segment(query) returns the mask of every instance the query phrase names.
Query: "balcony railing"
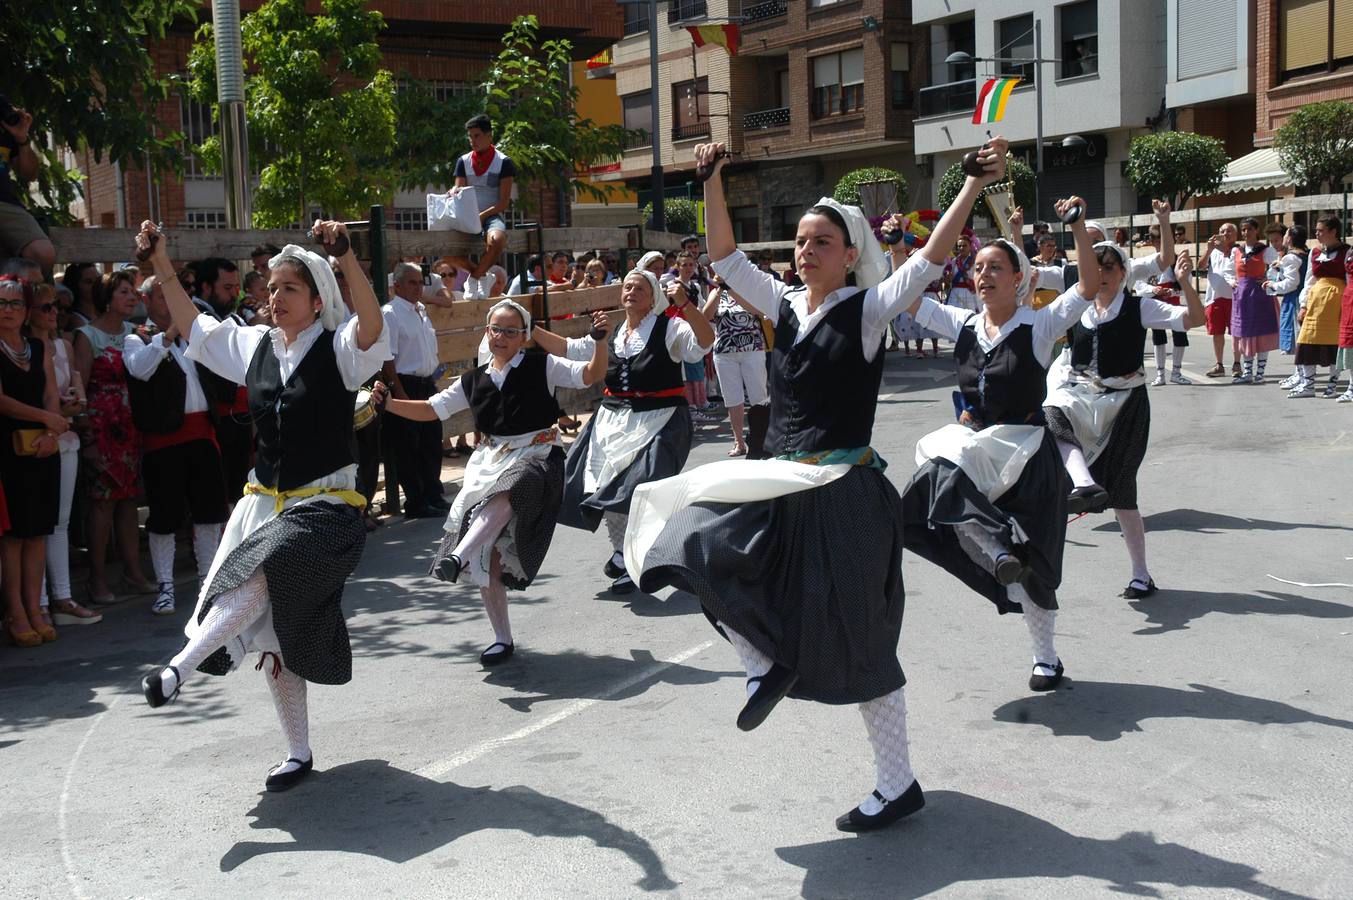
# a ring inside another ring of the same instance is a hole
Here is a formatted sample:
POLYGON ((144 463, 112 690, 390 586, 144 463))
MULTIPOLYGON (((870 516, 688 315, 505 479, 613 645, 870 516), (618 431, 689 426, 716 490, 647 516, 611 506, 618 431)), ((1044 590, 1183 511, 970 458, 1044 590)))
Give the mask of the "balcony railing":
POLYGON ((917 113, 920 117, 957 113, 971 113, 976 103, 976 83, 975 78, 922 88, 917 94, 917 113))
POLYGON ((689 140, 709 136, 711 132, 709 121, 674 126, 672 130, 672 141, 689 140))
POLYGON ((667 20, 669 24, 674 24, 680 21, 704 17, 708 16, 706 0, 669 0, 667 20))
POLYGON ((788 4, 787 0, 763 0, 763 2, 749 3, 743 7, 743 24, 755 24, 787 14, 788 4))
POLYGON ((627 137, 625 143, 626 150, 652 146, 652 142, 648 134, 647 130, 640 130, 640 133, 627 137))
POLYGON ((743 125, 745 131, 757 130, 788 126, 791 120, 789 107, 782 107, 755 111, 745 115, 743 125))

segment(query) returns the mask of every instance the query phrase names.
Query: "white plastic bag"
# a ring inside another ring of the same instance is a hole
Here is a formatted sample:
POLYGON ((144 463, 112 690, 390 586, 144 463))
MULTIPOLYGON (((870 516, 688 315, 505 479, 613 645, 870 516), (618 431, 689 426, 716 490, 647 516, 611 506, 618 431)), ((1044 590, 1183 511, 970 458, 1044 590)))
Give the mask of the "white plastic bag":
POLYGON ((455 188, 449 193, 426 194, 428 231, 460 231, 479 235, 482 229, 475 191, 469 186, 462 188, 455 188))

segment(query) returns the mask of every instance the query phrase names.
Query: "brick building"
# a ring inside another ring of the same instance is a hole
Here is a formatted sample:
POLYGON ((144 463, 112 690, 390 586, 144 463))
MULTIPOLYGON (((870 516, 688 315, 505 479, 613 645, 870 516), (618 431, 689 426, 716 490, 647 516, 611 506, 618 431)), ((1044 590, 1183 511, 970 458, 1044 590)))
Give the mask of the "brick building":
POLYGON ((1275 132, 1292 112, 1307 103, 1329 100, 1353 101, 1353 2, 1341 0, 1256 0, 1255 144, 1261 148, 1271 145, 1275 132))
MULTIPOLYGON (((373 0, 367 6, 384 14, 386 27, 378 39, 383 51, 382 66, 400 78, 407 77, 428 81, 437 95, 448 96, 472 92, 475 79, 500 50, 503 30, 519 15, 534 13, 540 20, 542 38, 566 38, 572 42, 575 59, 585 59, 621 37, 623 16, 620 6, 589 0, 552 0, 548 5, 524 0, 373 0)), ((85 201, 75 214, 90 226, 130 227, 149 217, 172 227, 225 227, 223 180, 207 174, 195 160, 189 160, 183 179, 170 174, 148 174, 144 169, 93 160, 90 154, 74 154, 74 160, 86 174, 85 201)), ((160 103, 157 113, 165 131, 182 131, 194 144, 212 133, 211 109, 183 97, 160 103)), ((192 43, 193 23, 184 22, 149 49, 161 74, 183 73, 192 43)), ((386 212, 398 228, 425 226, 425 204, 422 192, 403 192, 392 198, 386 212)), ((560 197, 548 195, 539 217, 547 224, 560 224, 560 197)), ((260 6, 260 0, 242 0, 243 15, 260 6)), ((203 2, 202 20, 210 19, 210 3, 203 2)), ((460 123, 448 123, 448 127, 460 130, 460 123)), ((312 0, 316 13, 321 4, 312 0)))

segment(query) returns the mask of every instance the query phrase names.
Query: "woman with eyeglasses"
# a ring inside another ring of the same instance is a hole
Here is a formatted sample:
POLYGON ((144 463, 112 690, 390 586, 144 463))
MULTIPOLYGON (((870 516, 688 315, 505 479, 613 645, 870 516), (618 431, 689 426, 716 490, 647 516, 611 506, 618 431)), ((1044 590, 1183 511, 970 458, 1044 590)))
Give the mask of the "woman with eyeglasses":
MULTIPOLYGON (((351 679, 351 650, 342 608, 343 587, 360 559, 367 535, 361 517, 367 499, 358 492, 353 447, 353 414, 356 392, 390 355, 379 304, 350 248, 337 256, 349 283, 357 314, 349 320, 327 257, 291 244, 269 260, 269 290, 275 327, 244 325, 231 316, 220 320, 197 309, 177 281, 162 238, 153 224, 145 221, 137 238, 137 249, 149 255, 177 332, 189 336, 186 357, 247 388, 249 412, 258 433, 255 464, 229 519, 185 632, 188 642, 166 663, 143 676, 141 689, 150 707, 166 705, 197 672, 223 676, 240 667, 251 653, 257 653, 287 743, 288 757, 268 771, 266 791, 290 790, 314 769, 308 726, 307 683, 344 684, 351 679)), ((347 234, 344 223, 318 220, 311 229, 328 249, 347 234)))
POLYGON ((1121 596, 1130 600, 1150 596, 1158 590, 1147 568, 1145 526, 1137 504, 1137 473, 1146 452, 1150 425, 1150 408, 1141 357, 1147 328, 1186 329, 1205 323, 1206 313, 1191 280, 1192 260, 1187 252, 1178 253, 1174 271, 1187 306, 1173 306, 1151 297, 1138 297, 1125 290, 1132 260, 1124 249, 1107 240, 1093 245, 1102 278, 1093 303, 1068 331, 1068 346, 1048 376, 1049 391, 1044 413, 1074 487, 1067 503, 1078 502, 1083 510, 1113 508, 1131 561, 1131 578, 1121 596))
MULTIPOLYGON (((43 601, 56 625, 82 625, 99 623, 103 616, 74 601, 70 578, 69 525, 77 479, 80 444, 79 436, 72 429, 58 436, 60 467, 60 488, 58 514, 53 532, 46 540, 46 580, 43 601)), ((29 308, 27 326, 29 335, 43 342, 52 359, 61 413, 68 423, 86 412, 87 406, 80 379, 74 377, 73 352, 69 341, 60 335, 58 324, 60 311, 50 286, 37 287, 29 308)))
POLYGON ((58 639, 56 630, 45 620, 41 606, 41 591, 44 574, 46 538, 52 534, 57 520, 60 492, 59 436, 69 430, 61 408, 51 355, 42 341, 22 334, 33 292, 32 284, 14 275, 0 276, 0 374, 0 476, 8 508, 9 527, 0 538, 0 590, 4 598, 5 627, 12 642, 27 648, 58 639))
MULTIPOLYGON (((480 438, 466 466, 462 487, 452 506, 429 574, 451 584, 463 577, 478 586, 495 638, 479 657, 485 667, 503 663, 514 655, 515 643, 508 612, 507 589, 523 590, 532 583, 549 549, 562 500, 565 456, 556 423, 560 412, 553 393, 556 388, 581 388, 604 378, 608 354, 604 340, 594 340, 589 362, 572 361, 543 353, 524 352, 533 325, 529 311, 511 299, 503 299, 491 306, 485 318, 489 360, 454 380, 450 386, 427 400, 385 399, 387 412, 416 421, 443 421, 460 411, 471 409, 480 438)), ((375 395, 383 400, 389 393, 379 384, 375 395)))

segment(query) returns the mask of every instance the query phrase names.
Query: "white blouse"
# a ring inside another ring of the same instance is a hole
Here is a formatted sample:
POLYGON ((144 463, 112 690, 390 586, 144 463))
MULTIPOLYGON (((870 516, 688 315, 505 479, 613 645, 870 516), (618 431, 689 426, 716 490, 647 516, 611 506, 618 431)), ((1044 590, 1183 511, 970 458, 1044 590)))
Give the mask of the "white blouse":
MULTIPOLYGON (((546 382, 549 388, 581 388, 585 386, 583 379, 588 363, 563 359, 546 354, 545 363, 546 382)), ((443 422, 456 413, 469 408, 469 400, 461 386, 461 378, 456 377, 449 386, 427 400, 437 415, 443 422)), ((495 368, 491 361, 487 366, 487 372, 495 387, 501 391, 509 371, 517 367, 526 355, 520 350, 502 369, 495 368)))
MULTIPOLYGON (((199 315, 194 321, 186 357, 201 363, 219 375, 238 384, 245 384, 248 367, 260 343, 266 339, 271 341, 271 349, 278 359, 283 381, 290 379, 311 347, 325 332, 318 320, 300 333, 288 347, 282 329, 265 326, 243 326, 230 319, 219 321, 207 315, 199 315)), ((360 349, 357 342, 358 319, 354 317, 331 333, 337 364, 347 390, 356 391, 379 370, 390 354, 385 328, 367 350, 360 349)))
MULTIPOLYGON (((688 323, 681 318, 671 318, 668 323, 665 344, 672 362, 700 362, 713 345, 702 346, 688 323)), ((641 353, 651 336, 659 313, 650 312, 632 332, 626 322, 622 322, 610 339, 610 353, 620 358, 629 359, 641 353)), ((595 340, 589 336, 566 339, 566 357, 571 360, 591 360, 595 340)))
POLYGON ((1027 324, 1032 327, 1034 353, 1039 363, 1046 369, 1050 365, 1057 342, 1090 305, 1091 301, 1081 296, 1077 288, 1072 288, 1038 310, 1022 306, 1017 309, 1015 315, 1001 326, 994 338, 988 336, 986 310, 975 313, 962 308, 943 305, 930 298, 923 299, 916 315, 917 324, 956 341, 968 321, 972 319, 979 346, 985 352, 989 352, 1005 340, 1017 327, 1027 324))

